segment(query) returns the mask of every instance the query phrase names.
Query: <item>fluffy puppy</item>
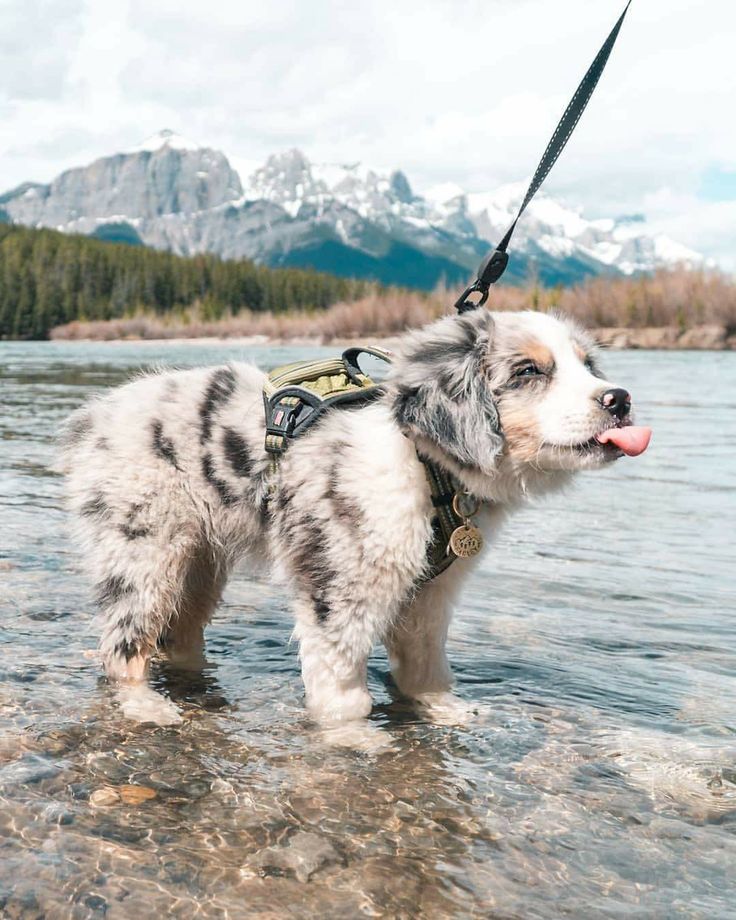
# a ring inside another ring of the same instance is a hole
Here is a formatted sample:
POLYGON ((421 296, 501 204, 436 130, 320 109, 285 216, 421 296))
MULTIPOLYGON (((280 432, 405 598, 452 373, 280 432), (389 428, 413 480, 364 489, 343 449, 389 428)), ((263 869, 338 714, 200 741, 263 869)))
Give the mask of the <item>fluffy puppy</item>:
POLYGON ((371 702, 366 685, 366 660, 376 640, 386 643, 396 684, 404 694, 431 705, 448 703, 452 680, 444 649, 452 604, 473 560, 458 560, 436 579, 425 581, 432 530, 433 507, 421 454, 440 465, 482 502, 487 534, 495 535, 503 518, 526 497, 559 488, 578 470, 595 468, 646 447, 644 429, 630 428, 630 396, 601 376, 588 337, 569 322, 540 313, 491 313, 481 310, 446 318, 404 337, 380 400, 358 409, 334 409, 288 449, 270 483, 262 398, 263 372, 245 364, 155 374, 138 379, 88 403, 69 418, 63 433, 63 466, 87 564, 94 577, 102 624, 101 655, 111 679, 144 682, 150 658, 159 648, 180 664, 196 664, 203 650, 203 630, 213 613, 234 563, 245 555, 259 573, 274 562, 289 582, 308 708, 321 721, 357 719, 370 713, 371 702))

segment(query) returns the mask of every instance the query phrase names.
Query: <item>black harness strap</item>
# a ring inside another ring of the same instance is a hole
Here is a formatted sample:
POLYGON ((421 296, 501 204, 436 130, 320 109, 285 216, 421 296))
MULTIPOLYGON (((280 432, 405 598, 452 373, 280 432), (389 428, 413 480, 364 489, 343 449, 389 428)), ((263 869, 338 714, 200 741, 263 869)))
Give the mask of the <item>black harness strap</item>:
POLYGON ((546 148, 515 218, 498 246, 486 256, 479 268, 477 278, 463 293, 454 306, 460 314, 484 305, 488 297, 490 286, 502 276, 508 262, 507 248, 521 216, 561 154, 587 105, 603 72, 631 2, 629 1, 576 90, 560 120, 546 148), (477 302, 471 299, 472 294, 481 294, 477 302))
MULTIPOLYGON (((330 409, 365 404, 385 393, 383 386, 375 384, 361 369, 357 359, 361 353, 368 353, 390 363, 390 354, 383 349, 362 347, 347 349, 340 358, 295 363, 270 372, 263 394, 266 426, 265 449, 271 459, 267 503, 274 495, 279 460, 291 442, 303 434, 330 409), (315 386, 322 378, 328 381, 321 393, 308 387, 315 386), (346 386, 345 377, 351 382, 346 386)), ((424 466, 433 508, 432 521, 432 540, 428 548, 426 566, 422 576, 423 583, 429 581, 445 570, 458 558, 449 545, 453 533, 465 520, 455 511, 454 498, 460 487, 450 474, 424 456, 417 454, 424 466)))
POLYGON ((463 523, 463 519, 456 514, 453 505, 453 499, 459 487, 449 473, 445 472, 441 467, 419 453, 418 458, 423 462, 435 513, 432 520, 433 538, 428 551, 427 567, 422 581, 428 582, 444 571, 458 558, 449 546, 451 536, 454 530, 463 523))

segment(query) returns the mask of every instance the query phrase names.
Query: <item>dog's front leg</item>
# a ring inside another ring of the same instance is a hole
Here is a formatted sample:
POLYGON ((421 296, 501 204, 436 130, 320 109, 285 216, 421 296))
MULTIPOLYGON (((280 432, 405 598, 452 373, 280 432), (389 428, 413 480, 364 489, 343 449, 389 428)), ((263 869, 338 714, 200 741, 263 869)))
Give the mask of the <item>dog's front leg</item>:
POLYGON ((333 610, 329 619, 320 618, 311 601, 301 600, 296 605, 296 633, 300 646, 299 652, 308 709, 313 718, 322 723, 341 722, 365 718, 371 712, 372 702, 367 687, 367 660, 371 645, 371 638, 359 629, 347 630, 339 611, 333 610))
POLYGON ((439 721, 463 722, 473 713, 474 709, 452 693, 453 678, 445 648, 456 588, 456 574, 448 571, 423 587, 411 602, 402 611, 385 640, 394 680, 400 692, 416 701, 433 717, 439 721))
POLYGON ((408 697, 419 699, 425 694, 450 692, 452 685, 452 675, 445 651, 445 647, 451 613, 451 607, 438 579, 421 589, 411 602, 401 611, 386 640, 393 678, 400 691, 408 697))

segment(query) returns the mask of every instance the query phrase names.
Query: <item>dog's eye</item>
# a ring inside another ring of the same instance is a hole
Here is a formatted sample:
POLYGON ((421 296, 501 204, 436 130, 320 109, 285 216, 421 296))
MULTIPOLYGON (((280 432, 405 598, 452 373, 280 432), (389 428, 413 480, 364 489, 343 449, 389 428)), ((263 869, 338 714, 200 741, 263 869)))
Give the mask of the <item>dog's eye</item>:
POLYGON ((596 376, 600 376, 599 371, 594 361, 591 356, 586 356, 583 362, 586 368, 592 375, 596 376))
POLYGON ((538 376, 542 373, 538 367, 533 363, 530 362, 519 367, 514 373, 514 377, 519 378, 538 376))

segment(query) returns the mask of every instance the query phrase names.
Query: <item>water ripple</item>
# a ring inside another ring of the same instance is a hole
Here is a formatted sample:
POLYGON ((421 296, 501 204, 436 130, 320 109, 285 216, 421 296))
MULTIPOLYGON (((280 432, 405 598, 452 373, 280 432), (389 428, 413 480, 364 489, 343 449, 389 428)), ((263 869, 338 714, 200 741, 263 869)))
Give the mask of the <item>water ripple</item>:
POLYGON ((296 653, 282 589, 237 572, 208 634, 208 668, 196 676, 157 664, 152 685, 175 702, 185 717, 178 726, 137 725, 122 719, 113 688, 100 676, 92 607, 81 561, 69 544, 57 475, 50 473, 54 432, 63 416, 90 394, 127 379, 142 365, 214 363, 230 357, 254 359, 263 366, 285 362, 305 353, 224 346, 39 344, 0 343, 0 515, 0 915, 16 917, 245 916, 407 917, 733 917, 731 890, 736 856, 736 705, 733 530, 736 484, 733 445, 736 355, 607 353, 606 365, 637 394, 639 415, 656 429, 648 454, 583 479, 576 488, 515 516, 469 584, 449 644, 460 692, 477 712, 464 726, 429 724, 411 705, 396 697, 383 651, 370 660, 369 679, 376 706, 370 722, 344 731, 320 731, 304 716, 296 653), (688 400, 673 398, 687 378, 688 400))

